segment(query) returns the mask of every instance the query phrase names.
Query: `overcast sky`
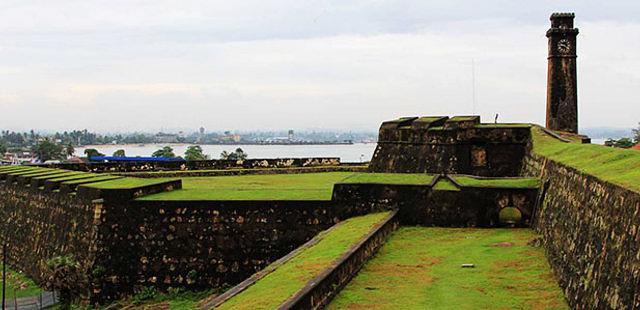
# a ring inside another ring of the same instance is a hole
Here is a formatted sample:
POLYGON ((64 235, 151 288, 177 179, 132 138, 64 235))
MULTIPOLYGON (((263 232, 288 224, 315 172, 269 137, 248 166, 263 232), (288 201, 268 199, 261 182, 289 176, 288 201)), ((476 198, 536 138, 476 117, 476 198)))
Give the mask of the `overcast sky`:
POLYGON ((505 0, 465 1, 349 1, 253 0, 223 1, 111 1, 0 0, 0 128, 54 130, 86 128, 101 131, 146 130, 205 127, 209 130, 305 128, 377 129, 381 121, 399 116, 480 114, 485 121, 492 121, 494 113, 500 113, 500 121, 544 123, 547 53, 546 31, 549 27, 549 15, 556 11, 575 11, 578 34, 579 126, 634 127, 640 120, 640 1, 509 1, 505 0), (475 63, 476 103, 473 108, 472 59, 475 63))

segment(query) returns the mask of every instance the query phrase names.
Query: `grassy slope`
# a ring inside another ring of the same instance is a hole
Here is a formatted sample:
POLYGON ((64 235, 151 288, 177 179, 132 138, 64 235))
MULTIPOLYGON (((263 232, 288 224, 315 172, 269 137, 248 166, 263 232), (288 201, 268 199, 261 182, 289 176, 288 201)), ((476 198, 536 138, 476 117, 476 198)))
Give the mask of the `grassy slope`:
POLYGON ((635 191, 640 192, 640 152, 636 150, 630 150, 620 149, 591 144, 564 143, 544 133, 540 128, 535 127, 532 129, 533 137, 533 151, 537 154, 544 156, 572 167, 606 181, 623 186, 635 191))
MULTIPOLYGON (((22 274, 13 270, 7 266, 7 287, 6 285, 7 300, 14 297, 14 289, 15 291, 15 296, 18 298, 32 296, 36 296, 42 292, 42 289, 37 286, 33 281, 22 274)), ((1 263, 0 266, 1 269, 1 263)))
POLYGON ((383 212, 352 218, 341 223, 323 236, 321 241, 302 252, 239 294, 230 299, 217 309, 275 309, 279 305, 292 296, 308 282, 320 273, 349 249, 371 230, 377 224, 387 216, 390 212, 383 212))
POLYGON ((563 295, 554 278, 544 256, 543 249, 525 245, 536 235, 529 229, 463 229, 404 227, 393 234, 374 259, 367 263, 363 269, 332 302, 329 309, 353 308, 364 309, 567 309, 563 295), (474 263, 476 268, 460 268, 465 263, 474 263), (496 246, 509 241, 513 246, 496 246))
POLYGON ((327 173, 286 174, 207 177, 182 177, 183 189, 170 192, 165 192, 140 198, 144 200, 331 200, 333 184, 352 174, 348 172, 329 172, 327 173))

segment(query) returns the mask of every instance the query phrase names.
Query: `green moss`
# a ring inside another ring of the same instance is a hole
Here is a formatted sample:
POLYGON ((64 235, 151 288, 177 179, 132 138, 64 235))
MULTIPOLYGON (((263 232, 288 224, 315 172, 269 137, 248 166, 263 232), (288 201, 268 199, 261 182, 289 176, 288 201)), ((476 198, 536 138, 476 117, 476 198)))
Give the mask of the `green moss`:
POLYGON ((37 169, 32 169, 15 171, 9 172, 8 175, 19 176, 29 176, 46 173, 51 173, 49 172, 55 171, 55 169, 45 168, 35 168, 37 169))
POLYGON ((284 174, 205 177, 188 177, 182 178, 182 189, 169 192, 165 192, 142 197, 141 200, 331 200, 333 185, 351 174, 350 172, 328 172, 326 173, 284 174))
POLYGON ((430 127, 429 126, 428 131, 440 131, 444 130, 444 126, 435 126, 434 127, 430 127))
POLYGON ((127 189, 145 186, 152 185, 160 184, 175 179, 154 179, 132 178, 120 178, 119 179, 107 180, 107 181, 92 183, 84 186, 88 187, 103 189, 127 189))
POLYGON ((450 191, 460 191, 460 188, 459 188, 453 183, 449 180, 444 178, 442 178, 438 180, 438 182, 433 186, 433 190, 450 191))
POLYGON ((475 128, 531 128, 532 124, 520 123, 483 123, 475 126, 475 128))
POLYGON ((569 143, 563 142, 550 136, 545 133, 538 127, 532 128, 533 144, 533 152, 540 155, 574 168, 580 171, 598 178, 627 188, 640 193, 640 152, 636 150, 613 148, 600 145, 588 144, 569 143))
POLYGON ((5 173, 11 171, 28 170, 32 170, 36 168, 37 167, 21 166, 0 166, 0 173, 5 173))
POLYGON ((372 309, 568 309, 562 293, 545 258, 543 249, 526 245, 537 236, 530 229, 470 229, 403 227, 393 234, 374 259, 368 262, 360 272, 330 304, 329 309, 347 309, 351 308, 372 309), (476 268, 461 268, 462 264, 474 264, 476 268))
POLYGON ((86 174, 82 172, 70 171, 62 171, 52 174, 47 174, 39 176, 34 177, 32 178, 40 180, 43 179, 48 179, 62 177, 66 177, 73 176, 82 175, 86 174))
POLYGON ((7 300, 14 298, 14 291, 15 293, 15 297, 19 298, 23 297, 36 296, 40 294, 43 290, 36 285, 33 280, 27 277, 23 274, 14 270, 7 266, 7 287, 6 285, 7 300))
POLYGON ((457 175, 452 177, 462 186, 475 187, 487 187, 510 188, 537 188, 541 185, 539 179, 533 178, 507 178, 485 179, 476 178, 468 176, 457 175))
POLYGON ((455 121, 472 121, 480 118, 477 116, 453 116, 455 117, 451 117, 450 120, 455 121))
POLYGON ((302 288, 309 281, 318 275, 359 241, 378 224, 389 215, 389 211, 352 218, 340 223, 333 229, 322 235, 321 240, 316 244, 302 251, 294 257, 239 294, 231 298, 217 309, 275 309, 302 288))
POLYGON ((433 175, 422 173, 355 173, 341 181, 340 183, 364 183, 389 184, 423 185, 430 184, 434 177, 433 175))
POLYGON ((425 122, 433 122, 441 119, 444 117, 430 116, 428 117, 421 117, 416 121, 425 122))
POLYGON ((49 181, 56 182, 61 182, 75 180, 82 179, 86 179, 100 176, 101 175, 90 173, 82 173, 82 174, 66 176, 51 178, 53 179, 49 179, 49 181))

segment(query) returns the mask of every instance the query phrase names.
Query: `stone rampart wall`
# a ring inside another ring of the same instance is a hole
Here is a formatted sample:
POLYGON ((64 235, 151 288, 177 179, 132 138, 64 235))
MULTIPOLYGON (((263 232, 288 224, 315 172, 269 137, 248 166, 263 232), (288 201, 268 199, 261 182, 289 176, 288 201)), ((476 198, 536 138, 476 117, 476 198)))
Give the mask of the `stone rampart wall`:
POLYGON ((530 138, 530 128, 476 128, 446 129, 434 131, 425 129, 399 129, 387 130, 381 129, 380 139, 369 166, 372 172, 466 174, 482 176, 504 177, 509 176, 516 176, 520 173, 522 160, 527 151, 527 144, 530 138), (394 135, 383 133, 390 130, 394 135), (401 134, 406 131, 406 135, 401 134))
POLYGON ((214 160, 192 161, 133 161, 109 162, 69 163, 42 165, 47 167, 90 172, 121 172, 144 171, 162 171, 185 170, 223 169, 242 168, 246 169, 259 168, 277 168, 300 167, 335 166, 340 165, 340 159, 331 157, 324 158, 321 157, 317 158, 282 158, 235 160, 214 160))
POLYGON ((388 209, 399 209, 398 218, 403 225, 415 225, 453 227, 494 227, 499 226, 499 211, 505 207, 516 207, 522 214, 522 222, 518 225, 523 226, 528 225, 533 207, 536 200, 538 189, 462 187, 459 191, 435 190, 429 185, 356 184, 342 183, 335 185, 333 197, 336 207, 340 209, 343 214, 359 213, 363 210, 378 211, 388 209))
POLYGON ((525 159, 523 174, 530 176, 541 176, 546 188, 544 197, 534 217, 536 229, 542 234, 548 259, 555 272, 571 306, 576 309, 640 309, 640 193, 609 183, 557 162, 535 155, 530 155, 525 159))
POLYGON ((154 286, 161 289, 173 287, 187 287, 193 289, 201 289, 236 284, 288 253, 337 221, 335 214, 328 201, 131 201, 128 205, 111 211, 105 220, 114 225, 102 225, 99 233, 102 240, 120 240, 102 248, 103 255, 109 255, 111 263, 120 267, 106 271, 101 277, 106 280, 101 290, 106 295, 116 294, 123 289, 122 284, 127 282, 130 287, 124 291, 144 286, 154 286))
POLYGON ((85 297, 89 296, 88 284, 90 280, 89 276, 95 257, 96 238, 97 232, 95 224, 97 220, 95 216, 99 203, 81 196, 49 192, 28 186, 7 181, 0 181, 0 214, 3 224, 0 228, 2 240, 8 243, 8 255, 10 264, 22 271, 39 283, 43 283, 48 275, 46 265, 47 260, 59 256, 72 255, 79 264, 79 276, 80 280, 78 294, 85 297))

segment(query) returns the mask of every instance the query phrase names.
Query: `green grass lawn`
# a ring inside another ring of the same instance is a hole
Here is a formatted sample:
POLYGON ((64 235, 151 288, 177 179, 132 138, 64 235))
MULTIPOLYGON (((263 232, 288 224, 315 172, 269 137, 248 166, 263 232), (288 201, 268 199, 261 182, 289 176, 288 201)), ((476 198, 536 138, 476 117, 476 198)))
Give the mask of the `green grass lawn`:
POLYGON ((69 181, 73 180, 86 179, 96 177, 100 175, 89 173, 81 173, 81 174, 65 176, 61 176, 49 179, 49 181, 58 182, 69 181))
POLYGON ((355 173, 340 181, 340 183, 366 183, 389 184, 423 185, 430 184, 434 177, 434 175, 419 173, 355 173))
MULTIPOLYGON (((434 175, 427 174, 385 173, 321 172, 323 173, 283 174, 251 175, 200 177, 181 177, 183 189, 160 193, 139 198, 141 200, 330 200, 332 196, 333 185, 337 183, 350 184, 362 183, 385 184, 427 185, 432 182, 434 175)), ((485 180, 464 176, 453 176, 462 186, 488 187, 530 188, 538 186, 538 180, 531 178, 505 179, 491 179, 485 180)), ((129 182, 147 182, 145 181, 127 181, 127 178, 116 181, 96 183, 89 186, 103 188, 108 185, 113 187, 120 186, 129 182)), ((436 185, 435 190, 460 190, 446 180, 436 185)), ((163 178, 153 178, 156 182, 168 180, 163 178)))
POLYGON ((463 186, 474 187, 493 187, 516 188, 537 188, 541 185, 539 179, 533 178, 507 178, 485 179, 481 179, 475 178, 468 176, 457 175, 453 177, 457 182, 463 186))
POLYGON ((566 143, 558 140, 546 134, 538 127, 532 128, 533 140, 533 151, 537 154, 544 156, 606 181, 617 184, 640 193, 640 151, 607 147, 601 145, 572 143, 566 143))
POLYGON ((50 179, 62 177, 76 176, 86 174, 82 172, 71 171, 63 170, 62 171, 55 173, 42 175, 40 176, 33 177, 33 179, 39 179, 37 180, 46 179, 50 179))
POLYGON ((449 180, 441 177, 435 185, 434 183, 433 190, 439 191, 437 190, 446 191, 460 191, 460 189, 454 184, 449 180))
POLYGON ((69 180, 62 183, 64 184, 68 184, 72 185, 77 184, 82 184, 88 182, 93 182, 102 181, 113 180, 122 178, 122 177, 107 175, 98 175, 96 176, 91 178, 79 179, 69 180))
POLYGON ((326 268, 370 232, 388 216, 391 212, 381 212, 352 218, 342 222, 332 229, 320 235, 322 239, 314 245, 304 250, 239 294, 231 298, 216 309, 275 309, 304 286, 309 281, 318 275, 326 268))
POLYGON ((354 173, 348 172, 327 172, 325 173, 285 174, 203 177, 187 177, 181 178, 183 187, 181 190, 161 193, 140 198, 144 200, 331 200, 333 184, 354 173))
POLYGON ((101 182, 91 183, 83 186, 102 189, 126 189, 158 184, 166 182, 174 179, 155 179, 133 178, 125 177, 101 182))
MULTIPOLYGON (((32 280, 28 278, 23 274, 13 270, 7 266, 7 280, 6 293, 7 299, 13 299, 15 291, 15 297, 19 298, 24 297, 35 296, 39 295, 43 291, 32 280)), ((0 266, 1 269, 1 263, 0 266)))
POLYGON ((404 227, 393 233, 374 259, 368 262, 359 273, 332 302, 328 309, 527 309, 568 309, 561 290, 553 276, 542 249, 527 245, 536 235, 530 229, 471 229, 404 227), (476 268, 462 268, 461 264, 474 264, 476 268))

